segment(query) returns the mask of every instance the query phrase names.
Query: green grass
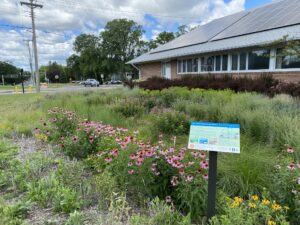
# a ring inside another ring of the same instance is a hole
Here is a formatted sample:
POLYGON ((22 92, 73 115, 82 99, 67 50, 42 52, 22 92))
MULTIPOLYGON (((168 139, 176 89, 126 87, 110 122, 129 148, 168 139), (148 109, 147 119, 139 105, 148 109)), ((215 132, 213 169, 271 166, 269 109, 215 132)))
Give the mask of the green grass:
MULTIPOLYGON (((59 107, 75 111, 80 117, 95 121, 102 121, 108 124, 140 131, 143 140, 157 140, 158 134, 163 131, 168 139, 176 134, 178 147, 186 146, 188 137, 186 129, 178 129, 159 118, 169 118, 169 115, 175 115, 169 120, 180 124, 182 114, 186 115, 188 121, 202 121, 236 123, 241 124, 242 141, 241 154, 219 154, 218 175, 218 189, 230 196, 241 196, 246 197, 252 194, 262 194, 265 189, 272 189, 272 170, 279 158, 285 158, 284 152, 287 146, 293 146, 296 150, 296 157, 299 157, 300 145, 300 105, 299 100, 284 96, 277 96, 273 99, 253 93, 235 93, 231 91, 195 90, 190 91, 183 88, 174 88, 160 92, 156 91, 152 92, 140 90, 129 90, 121 88, 107 91, 97 90, 93 91, 71 92, 61 93, 0 96, 1 107, 0 112, 0 136, 10 137, 14 134, 31 136, 35 127, 39 125, 41 121, 46 119, 48 109, 59 107)), ((50 196, 58 201, 56 208, 70 212, 79 207, 72 205, 77 194, 67 196, 70 184, 61 184, 57 186, 49 188, 50 196), (72 210, 66 209, 58 200, 61 196, 69 199, 72 210)), ((41 193, 48 199, 47 194, 38 189, 33 188, 31 194, 36 197, 41 193)), ((30 183, 36 187, 44 187, 46 180, 30 183)))

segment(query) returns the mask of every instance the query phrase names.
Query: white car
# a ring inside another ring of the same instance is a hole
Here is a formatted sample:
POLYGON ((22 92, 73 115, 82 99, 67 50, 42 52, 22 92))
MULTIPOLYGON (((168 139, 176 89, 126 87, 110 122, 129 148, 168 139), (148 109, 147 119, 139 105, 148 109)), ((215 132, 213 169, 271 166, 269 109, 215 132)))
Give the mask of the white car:
POLYGON ((84 83, 85 88, 87 86, 95 87, 99 87, 99 82, 97 80, 93 79, 87 79, 84 83))

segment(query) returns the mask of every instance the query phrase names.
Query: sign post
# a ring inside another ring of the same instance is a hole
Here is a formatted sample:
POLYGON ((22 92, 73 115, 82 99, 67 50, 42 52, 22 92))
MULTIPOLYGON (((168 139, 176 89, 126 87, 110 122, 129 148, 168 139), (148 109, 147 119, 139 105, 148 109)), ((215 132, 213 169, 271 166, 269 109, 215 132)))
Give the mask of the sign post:
POLYGON ((193 122, 191 125, 189 139, 188 147, 189 149, 209 151, 209 168, 208 191, 208 198, 207 215, 209 219, 215 215, 216 192, 217 176, 217 160, 218 152, 236 153, 240 153, 240 124, 209 123, 205 122, 193 122))

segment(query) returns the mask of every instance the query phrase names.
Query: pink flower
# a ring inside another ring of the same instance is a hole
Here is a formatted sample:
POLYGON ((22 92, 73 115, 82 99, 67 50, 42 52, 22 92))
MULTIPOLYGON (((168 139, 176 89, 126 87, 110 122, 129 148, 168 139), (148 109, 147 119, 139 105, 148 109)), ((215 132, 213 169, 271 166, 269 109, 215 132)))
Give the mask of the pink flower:
POLYGON ((130 159, 132 160, 136 158, 135 154, 130 154, 130 159))
POLYGON ((290 165, 286 167, 290 170, 295 170, 295 165, 294 164, 290 164, 290 165))
POLYGON ((179 182, 178 179, 180 179, 176 176, 173 176, 171 180, 172 187, 173 186, 177 186, 179 182))
POLYGON ((105 161, 109 163, 113 160, 112 159, 110 156, 109 158, 105 158, 105 161))
POLYGON ((135 171, 132 169, 130 170, 128 170, 128 174, 132 175, 132 173, 133 175, 135 171))
POLYGON ((200 164, 203 169, 208 169, 209 166, 207 161, 201 161, 200 164))
POLYGON ((61 136, 60 139, 63 140, 64 140, 64 136, 61 136))
POLYGON ((290 154, 294 153, 294 149, 292 147, 288 147, 287 150, 288 153, 290 154))
POLYGON ((142 164, 142 162, 137 162, 135 163, 137 166, 141 166, 142 164))
POLYGON ((204 153, 200 153, 199 157, 203 159, 206 158, 206 154, 204 153))
POLYGON ((204 180, 208 180, 208 176, 209 175, 205 174, 202 176, 204 180))
POLYGON ((298 183, 299 186, 300 184, 300 176, 297 181, 298 183))
POLYGON ((78 137, 77 136, 73 136, 72 140, 75 145, 78 141, 78 137))
POLYGON ((297 194, 297 190, 293 189, 291 192, 296 195, 297 194))
POLYGON ((194 177, 192 175, 188 175, 186 178, 187 183, 188 182, 191 182, 192 181, 194 177))
POLYGON ((189 163, 188 161, 188 166, 190 166, 194 164, 194 161, 190 161, 189 163))
POLYGON ((130 162, 128 163, 128 167, 130 167, 134 165, 132 164, 134 163, 130 162))

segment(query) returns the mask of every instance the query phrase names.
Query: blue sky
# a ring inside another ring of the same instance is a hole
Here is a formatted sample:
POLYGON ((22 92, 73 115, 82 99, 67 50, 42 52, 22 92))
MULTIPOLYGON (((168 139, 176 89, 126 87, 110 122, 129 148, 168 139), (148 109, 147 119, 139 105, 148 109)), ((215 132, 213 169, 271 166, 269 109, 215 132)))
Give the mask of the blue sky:
MULTIPOLYGON (((161 31, 171 31, 176 32, 179 25, 187 24, 192 27, 208 22, 214 19, 259 6, 272 2, 272 0, 104 0, 38 0, 37 2, 44 5, 43 9, 36 9, 36 20, 38 39, 39 60, 41 65, 47 64, 50 60, 65 64, 65 60, 73 53, 73 43, 77 35, 81 33, 89 33, 97 35, 102 31, 107 21, 118 18, 124 18, 131 19, 141 24, 146 32, 143 37, 144 40, 149 40, 156 37, 161 31)), ((19 0, 1 0, 0 11, 0 61, 9 61, 18 66, 28 69, 28 50, 23 39, 31 39, 32 34, 29 29, 19 27, 31 27, 31 23, 27 8, 20 5, 19 0)))

